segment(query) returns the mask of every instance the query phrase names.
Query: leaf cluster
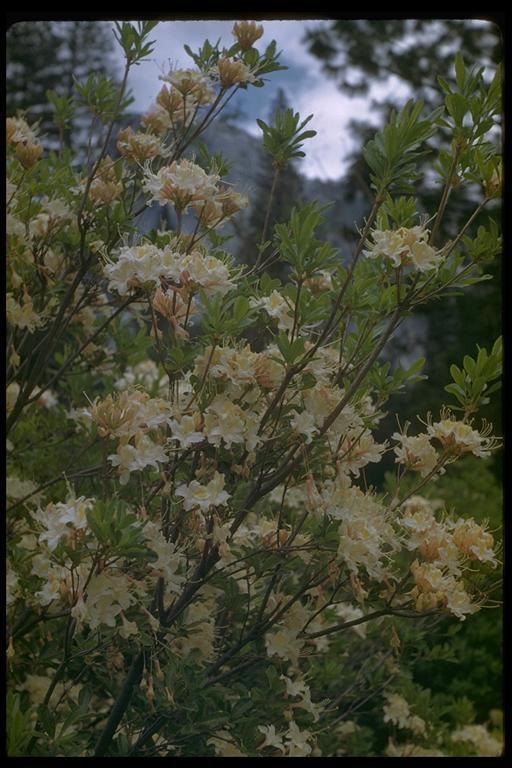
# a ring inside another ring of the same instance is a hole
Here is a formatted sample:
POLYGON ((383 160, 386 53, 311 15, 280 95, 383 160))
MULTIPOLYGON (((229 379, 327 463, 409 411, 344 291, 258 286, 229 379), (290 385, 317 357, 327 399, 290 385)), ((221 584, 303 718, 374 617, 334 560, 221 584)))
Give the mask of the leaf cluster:
POLYGON ((317 131, 311 130, 303 130, 314 116, 310 115, 301 122, 299 113, 290 108, 285 110, 276 109, 273 118, 273 124, 269 125, 258 117, 257 122, 263 133, 263 147, 273 158, 275 166, 279 169, 283 169, 293 158, 304 157, 305 153, 301 151, 304 141, 315 136, 317 131))

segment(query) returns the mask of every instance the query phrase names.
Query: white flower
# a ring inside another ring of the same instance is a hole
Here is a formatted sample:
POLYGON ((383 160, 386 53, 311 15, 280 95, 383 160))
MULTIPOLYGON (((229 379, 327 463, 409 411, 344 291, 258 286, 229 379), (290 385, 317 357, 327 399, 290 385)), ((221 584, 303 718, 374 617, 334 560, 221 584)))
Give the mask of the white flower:
POLYGON ((245 444, 248 450, 253 450, 260 441, 257 434, 258 422, 258 416, 250 411, 245 411, 238 405, 234 403, 224 395, 217 395, 206 410, 204 420, 204 432, 210 443, 217 446, 221 444, 221 439, 229 449, 232 444, 245 444))
POLYGON ((216 625, 215 627, 216 604, 215 597, 212 596, 204 602, 194 602, 187 610, 184 628, 188 636, 180 638, 180 644, 181 652, 186 656, 195 651, 199 651, 201 658, 200 663, 210 660, 216 655, 215 643, 216 625))
POLYGON ((164 577, 166 590, 179 594, 185 578, 177 573, 177 572, 184 562, 183 556, 177 549, 174 543, 165 539, 157 525, 151 522, 146 522, 143 533, 149 548, 157 554, 158 559, 151 563, 151 568, 164 577))
POLYGON ((450 589, 446 590, 447 594, 447 606, 451 613, 464 622, 466 614, 471 614, 477 611, 478 607, 472 603, 470 597, 464 588, 461 582, 457 582, 455 586, 450 589))
POLYGON ((368 250, 363 251, 364 255, 369 258, 375 258, 383 256, 388 257, 395 268, 401 266, 401 254, 404 249, 404 245, 402 239, 397 231, 389 230, 374 230, 372 234, 373 244, 371 244, 368 250))
MULTIPOLYGON (((332 607, 337 616, 341 618, 345 622, 349 622, 363 617, 364 615, 363 611, 359 608, 348 603, 339 603, 332 607)), ((361 637, 366 637, 366 625, 364 622, 361 623, 350 628, 361 637)))
POLYGON ((384 697, 388 700, 383 709, 384 713, 383 722, 390 722, 400 728, 406 728, 410 714, 410 710, 409 705, 402 695, 396 693, 386 693, 384 697))
POLYGON ((223 490, 225 482, 224 476, 216 471, 213 478, 205 487, 195 480, 188 484, 182 484, 176 488, 175 494, 184 498, 184 510, 190 510, 199 507, 200 510, 208 510, 210 506, 221 506, 230 498, 230 494, 223 490))
POLYGON ((41 392, 41 388, 35 388, 32 396, 38 396, 37 400, 37 404, 49 410, 57 405, 58 405, 58 399, 55 392, 51 389, 47 389, 41 392))
POLYGON ((34 311, 31 297, 26 293, 24 293, 23 300, 23 305, 17 302, 12 293, 6 293, 6 313, 8 322, 13 326, 28 330, 31 334, 35 329, 44 325, 45 321, 43 317, 34 311))
POLYGON ((403 505, 404 509, 403 515, 401 519, 401 524, 409 531, 416 533, 423 533, 431 528, 435 524, 435 519, 431 505, 428 500, 420 496, 414 495, 409 498, 403 505))
POLYGON ((376 443, 371 432, 368 430, 361 431, 357 428, 351 428, 343 439, 340 445, 340 452, 343 457, 343 463, 345 470, 358 477, 360 469, 364 467, 369 463, 379 463, 382 458, 382 454, 387 447, 387 443, 381 444, 376 443))
MULTIPOLYGON (((16 501, 25 497, 37 490, 38 486, 33 482, 29 480, 21 480, 17 477, 12 475, 6 478, 6 497, 16 501)), ((27 504, 37 504, 41 496, 41 492, 30 496, 32 497, 25 502, 27 504)))
POLYGON ((50 571, 50 572, 46 574, 46 579, 41 589, 36 592, 35 595, 41 605, 49 605, 54 600, 58 599, 60 596, 61 581, 59 577, 50 571))
POLYGON ((253 83, 256 78, 250 67, 240 60, 234 61, 227 58, 220 58, 214 71, 219 78, 221 84, 224 88, 228 88, 237 83, 243 84, 248 83, 253 83))
POLYGON ((151 466, 158 470, 158 463, 166 463, 168 458, 163 448, 154 442, 145 435, 138 433, 135 438, 135 446, 128 443, 119 445, 116 454, 109 455, 108 458, 112 465, 118 467, 120 472, 120 481, 122 485, 128 484, 129 476, 131 472, 143 470, 146 466, 151 466))
POLYGON ((478 755, 483 756, 497 757, 502 755, 503 748, 503 744, 490 734, 485 725, 475 724, 470 725, 466 725, 457 729, 452 735, 453 742, 468 742, 472 744, 478 755))
POLYGON ((204 440, 204 436, 202 432, 197 430, 200 425, 200 414, 195 414, 191 416, 182 416, 179 421, 172 419, 168 420, 168 424, 171 430, 172 434, 171 440, 177 440, 182 448, 187 448, 194 444, 200 443, 204 440))
POLYGON ((445 449, 449 449, 461 454, 469 452, 473 453, 476 457, 487 457, 494 440, 487 438, 489 427, 481 434, 472 428, 469 424, 449 418, 447 418, 428 426, 428 433, 433 437, 439 440, 445 449))
POLYGON ((287 741, 288 755, 291 757, 304 757, 310 755, 312 748, 308 742, 312 737, 312 733, 306 730, 301 731, 295 722, 292 720, 285 737, 287 741))
POLYGON ((391 438, 398 441, 402 444, 395 446, 396 462, 404 464, 411 470, 418 471, 423 478, 432 471, 436 465, 439 458, 435 449, 431 444, 428 434, 423 433, 417 436, 407 436, 406 434, 394 433, 391 438))
POLYGON ((425 735, 426 731, 426 724, 424 720, 420 717, 416 715, 409 716, 407 723, 407 728, 417 735, 425 735))
POLYGON ((137 246, 120 248, 116 262, 109 263, 105 267, 105 272, 109 280, 109 290, 115 290, 122 295, 128 293, 131 288, 146 283, 152 283, 158 286, 161 276, 171 279, 179 277, 179 271, 177 267, 177 256, 172 252, 164 252, 152 244, 147 243, 137 246))
POLYGON ((257 748, 262 749, 266 747, 273 747, 280 750, 281 752, 285 752, 285 748, 283 742, 283 736, 276 733, 275 725, 269 725, 267 726, 257 726, 258 730, 263 734, 264 734, 265 738, 261 745, 257 748))
POLYGON ((65 503, 60 502, 55 504, 51 503, 43 510, 39 510, 35 515, 36 519, 44 526, 45 530, 40 534, 39 538, 40 542, 46 542, 50 551, 54 551, 63 537, 68 537, 72 529, 79 530, 86 528, 87 524, 87 511, 93 507, 94 501, 82 496, 76 499, 72 499, 65 503))
POLYGON ((268 656, 275 656, 290 660, 295 665, 298 661, 298 655, 304 643, 297 638, 298 632, 291 629, 285 628, 273 633, 267 633, 265 637, 265 643, 268 656))
POLYGON ((373 230, 372 235, 373 243, 370 243, 368 249, 362 252, 367 258, 388 258, 394 268, 408 265, 412 265, 422 273, 438 267, 442 259, 442 254, 428 244, 429 231, 423 226, 416 226, 411 228, 402 227, 397 230, 373 230))
POLYGON ((274 290, 270 295, 259 299, 252 298, 249 305, 253 308, 263 308, 271 318, 276 318, 278 321, 278 328, 285 331, 290 330, 293 326, 293 318, 290 314, 290 308, 288 304, 278 291, 274 290))
POLYGON ((134 602, 135 598, 129 588, 129 583, 126 576, 119 574, 108 573, 104 571, 92 577, 88 585, 86 595, 79 599, 71 612, 74 618, 89 625, 92 630, 103 624, 110 627, 116 626, 116 617, 134 602))
POLYGON ((216 185, 220 177, 216 174, 209 175, 199 166, 185 159, 178 162, 174 161, 168 166, 164 166, 155 175, 148 170, 145 175, 143 186, 144 191, 150 195, 150 199, 163 205, 171 202, 182 211, 186 211, 189 205, 194 202, 207 200, 215 195, 217 191, 216 185))
POLYGON ((202 105, 211 103, 215 97, 215 93, 211 87, 210 81, 207 75, 198 70, 190 69, 176 69, 170 71, 167 75, 159 76, 161 80, 168 82, 178 91, 187 98, 187 103, 198 103, 202 105))
POLYGON ((204 289, 208 296, 219 295, 223 295, 234 287, 235 284, 230 277, 229 269, 224 262, 212 256, 204 255, 198 251, 193 251, 185 257, 182 264, 182 270, 188 274, 187 282, 198 285, 204 289))
POLYGON ((22 142, 33 143, 37 141, 37 136, 33 126, 29 126, 27 122, 22 117, 8 117, 6 123, 6 132, 8 143, 15 143, 22 142))
POLYGON ((370 577, 381 580, 387 572, 383 560, 389 558, 389 551, 398 551, 400 543, 383 507, 370 493, 364 493, 355 486, 345 487, 336 483, 332 488, 327 485, 323 492, 324 503, 331 517, 342 520, 339 530, 339 539, 338 554, 346 563, 352 573, 357 574, 359 567, 363 565, 370 577))
POLYGON ((9 236, 16 236, 24 239, 25 233, 25 226, 19 218, 9 212, 6 217, 6 234, 9 236))
POLYGON ((453 541, 460 551, 472 559, 476 559, 482 562, 489 562, 494 566, 498 563, 493 551, 494 541, 492 534, 487 531, 484 526, 479 525, 472 519, 467 519, 460 518, 454 523, 453 534, 453 541))
POLYGON ((302 413, 295 412, 290 422, 290 426, 298 433, 304 435, 306 439, 305 441, 307 444, 311 443, 314 435, 318 430, 315 424, 314 415, 304 410, 302 413))
POLYGON ((309 689, 304 680, 300 679, 295 681, 285 675, 281 675, 280 679, 285 681, 286 687, 286 691, 287 695, 293 697, 300 696, 304 696, 309 689))
POLYGON ((7 386, 6 393, 6 412, 10 413, 14 407, 18 398, 20 390, 20 385, 16 382, 12 382, 7 386))
POLYGON ((287 695, 293 698, 299 696, 301 701, 294 703, 293 707, 298 707, 312 714, 314 721, 318 722, 322 708, 322 704, 313 703, 311 699, 311 692, 309 686, 301 679, 294 681, 290 678, 282 674, 280 678, 286 682, 286 689, 287 695))
POLYGON ((137 384, 141 384, 145 388, 150 390, 158 384, 158 390, 163 390, 168 383, 167 376, 160 377, 159 369, 154 361, 148 359, 141 362, 132 367, 130 366, 125 369, 123 375, 116 381, 114 385, 116 389, 122 391, 130 388, 137 384))
POLYGON ((8 566, 6 576, 6 605, 9 606, 15 602, 18 596, 19 592, 19 580, 17 574, 8 566))
POLYGON ((413 265, 421 272, 425 272, 434 269, 438 266, 442 259, 441 253, 425 242, 419 241, 412 244, 409 251, 409 258, 413 265))
MULTIPOLYGON (((42 704, 48 691, 52 681, 52 677, 50 676, 35 675, 29 674, 18 688, 27 692, 30 700, 33 705, 37 705, 42 704)), ((57 696, 62 694, 64 690, 64 685, 58 682, 52 695, 52 703, 55 702, 57 696)))

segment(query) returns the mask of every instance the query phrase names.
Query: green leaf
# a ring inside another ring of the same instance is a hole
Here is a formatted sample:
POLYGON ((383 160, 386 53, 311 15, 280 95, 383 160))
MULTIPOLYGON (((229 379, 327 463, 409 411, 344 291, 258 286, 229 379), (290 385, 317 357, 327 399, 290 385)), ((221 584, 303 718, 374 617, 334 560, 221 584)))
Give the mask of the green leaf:
POLYGON ((464 89, 466 77, 465 76, 465 69, 464 60, 462 55, 459 50, 456 55, 455 59, 455 63, 456 81, 458 87, 461 91, 464 89))
POLYGON ((21 695, 8 690, 6 700, 6 726, 7 753, 8 757, 27 756, 26 750, 28 743, 32 736, 33 730, 32 722, 29 711, 23 711, 21 705, 21 695))
POLYGON ((450 367, 450 372, 454 380, 459 386, 464 387, 464 375, 456 365, 452 364, 450 367))

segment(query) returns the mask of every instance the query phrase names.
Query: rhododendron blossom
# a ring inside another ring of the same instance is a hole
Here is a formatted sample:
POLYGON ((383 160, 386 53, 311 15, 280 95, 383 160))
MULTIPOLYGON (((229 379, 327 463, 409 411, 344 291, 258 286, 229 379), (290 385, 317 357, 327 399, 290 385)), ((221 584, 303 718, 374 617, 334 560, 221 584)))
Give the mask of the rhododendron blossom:
POLYGON ((420 272, 425 272, 437 268, 443 259, 442 254, 428 244, 429 231, 422 226, 416 226, 411 228, 402 227, 397 230, 373 230, 372 235, 373 243, 369 244, 369 248, 363 254, 369 258, 388 258, 394 268, 411 265, 420 272))

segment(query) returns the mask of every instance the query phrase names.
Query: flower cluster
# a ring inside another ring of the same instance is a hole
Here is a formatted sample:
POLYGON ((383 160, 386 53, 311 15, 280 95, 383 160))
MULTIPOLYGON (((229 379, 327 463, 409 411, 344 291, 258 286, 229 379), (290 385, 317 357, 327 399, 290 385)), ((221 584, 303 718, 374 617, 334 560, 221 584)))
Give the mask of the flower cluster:
POLYGON ((114 162, 111 157, 107 155, 101 162, 90 184, 89 195, 92 200, 101 204, 110 204, 119 197, 122 192, 123 188, 122 182, 119 180, 114 162))
POLYGON ((270 748, 277 749, 289 757, 306 757, 311 755, 312 749, 310 742, 312 738, 313 734, 306 730, 301 730, 294 720, 291 720, 288 730, 282 734, 277 733, 274 725, 262 726, 258 726, 258 730, 266 737, 258 749, 270 748))
POLYGON ((490 451, 497 447, 500 443, 498 438, 490 437, 492 426, 484 422, 481 433, 474 429, 470 423, 456 420, 448 410, 440 415, 446 416, 439 421, 433 423, 429 421, 427 428, 428 434, 440 442, 444 450, 456 456, 471 453, 478 457, 483 458, 490 455, 490 451))
POLYGON ((362 566, 371 578, 382 581, 390 573, 389 564, 392 554, 400 549, 399 539, 384 508, 379 502, 377 498, 365 493, 355 486, 349 486, 339 481, 327 484, 322 495, 329 517, 342 521, 338 533, 338 556, 356 576, 362 566))
POLYGON ((231 496, 224 489, 225 479, 222 474, 215 472, 213 478, 205 486, 195 480, 188 484, 181 484, 175 489, 175 494, 183 499, 184 509, 187 510, 198 509, 202 511, 206 511, 212 506, 217 507, 225 504, 231 496))
POLYGON ((6 132, 7 144, 14 147, 16 155, 22 164, 26 169, 30 169, 39 159, 43 152, 43 148, 37 138, 36 133, 33 128, 30 128, 26 121, 22 118, 9 117, 6 121, 6 132))
POLYGON ((220 84, 223 89, 229 88, 236 84, 241 84, 252 83, 257 79, 250 68, 242 61, 233 61, 227 58, 219 58, 215 69, 212 73, 214 76, 218 76, 220 84))
POLYGON ((64 503, 50 504, 36 513, 35 517, 44 529, 39 536, 39 541, 45 543, 50 551, 54 551, 62 540, 68 541, 76 537, 77 533, 84 530, 87 526, 87 511, 93 507, 93 500, 80 497, 64 503))
POLYGON ((235 400, 243 397, 244 401, 249 402, 251 398, 248 391, 256 385, 265 390, 271 390, 278 386, 284 375, 283 366, 267 351, 256 353, 246 343, 243 347, 219 346, 213 348, 209 345, 205 348, 204 353, 196 358, 195 369, 195 374, 201 378, 205 375, 224 384, 231 398, 235 400))
MULTIPOLYGON (((431 443, 428 435, 424 433, 416 436, 408 436, 407 434, 393 433, 392 438, 400 443, 393 448, 396 455, 396 462, 404 465, 408 469, 419 472, 422 477, 429 475, 437 466, 439 459, 437 452, 431 443)), ((445 471, 440 467, 441 472, 445 471)))
POLYGON ((117 147, 121 155, 128 160, 142 164, 147 161, 159 156, 164 156, 168 151, 161 142, 159 138, 149 133, 138 132, 134 132, 131 127, 127 127, 119 132, 117 138, 117 147))
POLYGON ((484 725, 477 724, 467 725, 457 729, 453 732, 451 737, 454 742, 470 743, 476 754, 485 757, 498 757, 502 755, 503 745, 499 740, 490 734, 488 730, 484 725))
MULTIPOLYGON (((93 576, 87 586, 85 594, 80 595, 72 610, 72 615, 78 622, 87 624, 93 630, 101 625, 116 627, 116 618, 125 610, 134 603, 136 598, 131 589, 127 577, 123 574, 108 573, 104 572, 93 576)), ((138 630, 134 627, 124 626, 124 632, 130 634, 130 628, 134 633, 138 630)))
POLYGON ((372 235, 373 242, 368 244, 368 249, 363 252, 366 257, 373 259, 377 258, 386 259, 396 268, 411 265, 420 272, 426 272, 438 268, 442 261, 443 257, 442 253, 428 244, 429 232, 424 226, 416 226, 411 228, 402 227, 397 230, 373 230, 372 235))
POLYGON ((234 35, 242 50, 249 50, 254 44, 264 34, 263 26, 259 25, 254 21, 241 21, 235 23, 232 30, 232 34, 234 35))
POLYGON ((210 78, 204 73, 198 70, 190 69, 176 69, 171 71, 166 75, 161 76, 160 79, 171 84, 174 90, 180 94, 184 102, 186 97, 189 101, 189 106, 202 106, 212 103, 215 97, 215 93, 211 86, 210 78))
POLYGON ((41 327, 45 324, 45 319, 34 310, 32 298, 27 291, 24 291, 21 304, 17 301, 12 293, 7 293, 6 298, 6 313, 8 322, 13 326, 22 329, 26 329, 29 333, 33 333, 37 329, 41 327))
POLYGON ((291 330, 293 323, 293 316, 290 311, 291 309, 290 305, 282 295, 278 291, 274 290, 269 296, 265 296, 258 299, 250 299, 250 306, 253 308, 263 308, 269 317, 277 320, 277 325, 279 330, 287 331, 291 330))
POLYGON ((407 729, 418 735, 423 735, 426 731, 426 725, 424 720, 418 716, 411 713, 409 704, 401 694, 394 692, 385 693, 386 703, 383 708, 384 714, 383 722, 390 722, 401 729, 407 729))
MULTIPOLYGON (((202 288, 209 295, 224 294, 234 286, 228 266, 221 260, 208 254, 204 249, 195 249, 189 253, 185 254, 168 246, 162 249, 149 243, 136 246, 125 246, 118 251, 117 260, 106 265, 105 272, 109 279, 109 288, 116 291, 121 295, 125 295, 132 289, 146 285, 152 288, 160 287, 162 282, 180 284, 193 291, 202 288)), ((176 292, 172 292, 171 300, 173 303, 176 292)), ((176 310, 172 315, 176 318, 176 310)))
POLYGON ((414 578, 415 586, 410 593, 415 601, 417 611, 430 611, 445 607, 450 612, 462 621, 465 619, 466 615, 474 612, 479 609, 471 600, 462 580, 457 580, 453 573, 450 572, 438 561, 422 563, 415 559, 411 566, 411 572, 414 578))
POLYGON ((152 173, 148 170, 145 176, 144 189, 149 196, 149 199, 164 205, 170 202, 180 211, 186 211, 191 203, 204 202, 216 196, 218 189, 219 176, 215 174, 207 174, 199 165, 187 160, 173 162, 168 166, 163 166, 157 173, 152 173))
POLYGON ((153 441, 150 437, 139 432, 134 436, 134 444, 126 442, 121 442, 118 447, 116 454, 109 455, 108 459, 114 467, 117 467, 120 474, 120 481, 122 485, 127 484, 130 478, 130 472, 140 471, 149 466, 159 469, 159 463, 164 464, 167 462, 168 458, 164 449, 153 441))
POLYGON ((231 447, 233 443, 245 444, 248 451, 253 451, 260 441, 258 434, 259 419, 258 414, 242 408, 224 395, 217 395, 205 411, 204 424, 204 431, 211 445, 219 446, 222 440, 227 448, 231 447))

